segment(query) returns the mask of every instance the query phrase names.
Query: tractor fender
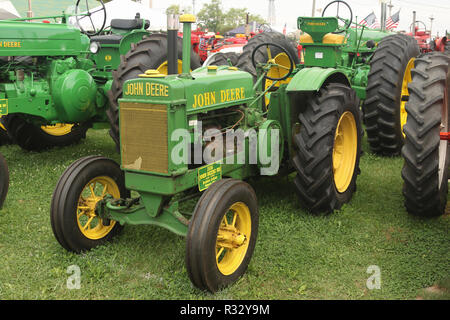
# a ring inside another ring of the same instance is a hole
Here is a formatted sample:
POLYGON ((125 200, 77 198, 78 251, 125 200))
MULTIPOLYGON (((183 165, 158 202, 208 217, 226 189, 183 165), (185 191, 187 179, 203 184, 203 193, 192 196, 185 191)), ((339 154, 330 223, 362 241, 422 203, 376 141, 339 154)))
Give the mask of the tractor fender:
POLYGON ((350 86, 350 82, 347 76, 342 72, 336 69, 332 68, 309 67, 303 69, 296 73, 289 83, 286 89, 287 93, 294 92, 308 92, 319 91, 322 86, 326 83, 331 82, 335 82, 345 84, 350 86))
POLYGON ((148 31, 140 30, 135 30, 130 33, 125 35, 122 39, 120 43, 119 49, 120 55, 124 55, 128 53, 130 51, 132 42, 133 43, 137 43, 143 39, 146 36, 150 34, 148 31))

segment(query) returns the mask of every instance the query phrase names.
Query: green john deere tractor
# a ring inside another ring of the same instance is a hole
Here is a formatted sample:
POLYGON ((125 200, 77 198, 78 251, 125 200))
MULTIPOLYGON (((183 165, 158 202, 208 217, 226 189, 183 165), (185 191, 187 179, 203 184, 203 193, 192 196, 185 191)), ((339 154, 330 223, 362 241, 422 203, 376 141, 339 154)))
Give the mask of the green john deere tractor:
MULTIPOLYGON (((322 12, 323 17, 335 15, 338 20, 339 28, 324 35, 320 29, 321 25, 317 25, 314 18, 302 18, 298 20, 299 28, 305 32, 300 37, 300 43, 305 66, 322 68, 321 72, 335 72, 328 67, 338 68, 346 75, 362 104, 363 118, 366 129, 367 137, 371 151, 378 154, 392 156, 399 154, 405 138, 403 131, 403 127, 406 121, 406 115, 405 106, 409 96, 407 86, 411 79, 411 70, 414 64, 414 60, 420 53, 418 43, 413 37, 388 31, 369 29, 365 26, 352 23, 354 17, 351 8, 346 2, 337 0, 329 3, 322 12)), ((256 80, 256 70, 250 59, 254 47, 263 42, 275 42, 288 48, 286 41, 277 36, 271 36, 271 33, 263 33, 252 38, 244 48, 236 65, 240 69, 250 72, 256 80)), ((305 73, 303 78, 297 78, 306 87, 310 85, 312 90, 317 89, 317 85, 311 79, 311 75, 305 73)), ((266 104, 271 91, 276 91, 281 82, 272 87, 272 81, 265 79, 262 83, 266 89, 270 87, 266 96, 266 104)), ((286 65, 287 58, 282 53, 274 59, 282 65, 286 65)), ((267 60, 267 55, 261 53, 255 58, 259 61, 267 60)), ((316 73, 317 68, 310 72, 316 73)), ((289 51, 294 56, 295 52, 289 51)), ((284 80, 285 84, 290 80, 284 80)))
MULTIPOLYGON (((141 19, 138 13, 135 19, 111 19, 111 27, 105 28, 106 10, 102 2, 100 9, 89 9, 82 0, 77 0, 74 15, 64 13, 57 16, 34 18, 32 23, 23 19, 0 21, 0 30, 2 37, 0 44, 0 113, 2 123, 0 133, 5 139, 5 129, 15 143, 27 150, 39 151, 50 147, 67 145, 76 142, 85 137, 88 128, 106 128, 112 126, 111 135, 118 144, 117 120, 117 100, 122 94, 121 89, 123 81, 148 69, 155 69, 162 73, 167 73, 167 35, 163 33, 151 33, 147 30, 151 21, 141 19), (88 23, 93 13, 104 18, 100 28, 88 23), (139 48, 145 47, 145 52, 135 53, 135 45, 142 42, 139 48), (136 57, 131 63, 121 65, 121 61, 136 57), (37 21, 45 19, 44 23, 37 21)), ((191 66, 195 68, 201 66, 196 56, 191 55, 191 66)), ((179 63, 181 69, 181 44, 180 42, 179 63)))
MULTIPOLYGON (((348 28, 352 21, 336 17, 298 18, 298 26, 311 39, 303 41, 305 64, 297 64, 286 39, 277 34, 270 38, 269 33, 252 38, 247 45, 252 52, 243 56, 249 58, 248 71, 231 66, 206 66, 190 72, 191 25, 196 19, 191 15, 182 15, 180 19, 184 24, 182 73, 165 76, 156 70, 145 70, 134 79, 124 80, 118 111, 119 117, 121 164, 101 156, 91 156, 79 159, 69 166, 59 179, 53 194, 50 213, 53 232, 58 242, 69 251, 80 252, 93 248, 117 235, 125 224, 137 225, 144 224, 160 226, 186 238, 186 264, 189 277, 196 287, 213 292, 236 281, 246 270, 254 250, 258 231, 258 208, 256 195, 247 180, 253 176, 296 173, 292 186, 306 210, 313 213, 332 212, 351 200, 356 188, 363 132, 359 97, 364 99, 369 69, 368 60, 374 55, 375 45, 387 33, 348 28)), ((140 53, 142 44, 137 44, 135 50, 140 53)))

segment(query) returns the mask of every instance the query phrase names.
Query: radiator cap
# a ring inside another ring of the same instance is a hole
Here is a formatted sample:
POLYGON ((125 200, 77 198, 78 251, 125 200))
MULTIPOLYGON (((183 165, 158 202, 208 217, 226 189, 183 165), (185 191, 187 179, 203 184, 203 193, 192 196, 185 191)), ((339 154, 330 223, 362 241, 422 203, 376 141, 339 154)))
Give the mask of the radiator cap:
POLYGON ((157 70, 154 69, 150 69, 144 72, 146 73, 143 74, 139 74, 139 77, 146 78, 161 78, 166 76, 166 75, 161 73, 157 70))

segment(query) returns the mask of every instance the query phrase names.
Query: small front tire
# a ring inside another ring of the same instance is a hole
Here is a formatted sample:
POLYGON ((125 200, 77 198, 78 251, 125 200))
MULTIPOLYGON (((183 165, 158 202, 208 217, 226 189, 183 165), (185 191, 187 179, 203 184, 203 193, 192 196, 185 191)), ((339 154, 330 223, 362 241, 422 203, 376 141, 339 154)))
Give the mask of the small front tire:
POLYGON ((233 179, 224 179, 213 184, 203 193, 196 206, 193 217, 189 224, 189 228, 186 243, 186 265, 189 276, 193 284, 200 289, 215 292, 233 283, 245 273, 253 253, 256 243, 258 228, 258 211, 256 195, 251 186, 242 181, 233 179))
POLYGON ((128 192, 125 187, 124 176, 120 166, 112 160, 98 156, 88 156, 80 159, 71 164, 61 176, 53 193, 51 205, 51 222, 53 233, 60 244, 67 250, 79 253, 90 249, 110 240, 122 230, 122 226, 115 221, 105 221, 96 215, 95 209, 96 204, 108 194, 116 198, 124 198, 128 196, 128 192))

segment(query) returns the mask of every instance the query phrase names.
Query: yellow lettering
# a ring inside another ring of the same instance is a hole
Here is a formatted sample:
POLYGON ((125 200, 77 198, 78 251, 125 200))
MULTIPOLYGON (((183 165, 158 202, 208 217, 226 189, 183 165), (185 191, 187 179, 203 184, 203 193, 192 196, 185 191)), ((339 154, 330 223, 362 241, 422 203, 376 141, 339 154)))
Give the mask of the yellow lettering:
POLYGON ((211 104, 216 104, 216 93, 215 91, 211 93, 211 104))
POLYGON ((245 97, 245 88, 243 87, 242 86, 240 90, 241 92, 241 99, 244 99, 245 97))
POLYGON ((237 89, 232 89, 230 90, 231 92, 231 96, 230 96, 233 101, 235 100, 235 91, 237 91, 237 89))
POLYGON ((196 108, 197 106, 197 96, 198 95, 194 94, 194 103, 192 107, 192 108, 196 108))
POLYGON ((226 92, 226 100, 227 102, 230 101, 230 89, 227 89, 226 92))
POLYGON ((199 107, 203 107, 204 105, 204 98, 202 94, 198 95, 198 105, 199 107))
POLYGON ((211 93, 207 92, 209 93, 205 93, 205 105, 210 105, 210 97, 211 93))
POLYGON ((153 83, 152 82, 151 87, 150 95, 153 96, 155 95, 155 84, 153 83))
POLYGON ((236 100, 242 99, 240 97, 240 91, 237 87, 236 90, 236 100))

